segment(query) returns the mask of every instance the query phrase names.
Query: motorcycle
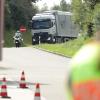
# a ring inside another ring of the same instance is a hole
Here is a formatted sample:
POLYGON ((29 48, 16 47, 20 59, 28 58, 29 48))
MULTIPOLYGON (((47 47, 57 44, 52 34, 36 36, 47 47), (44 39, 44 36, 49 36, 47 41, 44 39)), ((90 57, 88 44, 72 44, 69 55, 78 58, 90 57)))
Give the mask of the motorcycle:
POLYGON ((20 37, 14 37, 14 41, 16 48, 21 47, 21 41, 20 37))

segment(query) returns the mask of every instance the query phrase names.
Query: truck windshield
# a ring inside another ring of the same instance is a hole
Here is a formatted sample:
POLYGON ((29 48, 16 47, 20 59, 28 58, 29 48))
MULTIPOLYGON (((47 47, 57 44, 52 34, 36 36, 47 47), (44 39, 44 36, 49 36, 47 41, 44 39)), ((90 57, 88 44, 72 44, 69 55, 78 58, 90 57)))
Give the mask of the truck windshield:
POLYGON ((51 27, 52 27, 52 23, 50 19, 42 19, 38 20, 33 20, 32 24, 32 28, 35 29, 47 29, 51 27))

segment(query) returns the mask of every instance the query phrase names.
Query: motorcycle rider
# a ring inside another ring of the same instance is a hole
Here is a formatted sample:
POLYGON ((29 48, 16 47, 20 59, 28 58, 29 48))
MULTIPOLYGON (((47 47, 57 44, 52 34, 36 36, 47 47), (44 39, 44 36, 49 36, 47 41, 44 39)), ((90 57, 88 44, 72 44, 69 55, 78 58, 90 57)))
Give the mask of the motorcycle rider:
POLYGON ((23 40, 21 32, 18 30, 13 37, 14 41, 14 44, 17 39, 20 43, 24 41, 23 40))
POLYGON ((14 38, 19 37, 22 42, 23 40, 22 35, 20 31, 18 30, 15 34, 13 38, 16 39, 14 38))

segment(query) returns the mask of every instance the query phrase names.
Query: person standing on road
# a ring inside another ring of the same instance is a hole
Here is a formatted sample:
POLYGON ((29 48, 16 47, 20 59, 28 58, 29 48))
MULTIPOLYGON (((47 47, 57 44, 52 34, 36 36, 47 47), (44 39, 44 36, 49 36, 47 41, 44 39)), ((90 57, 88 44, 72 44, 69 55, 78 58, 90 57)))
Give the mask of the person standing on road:
POLYGON ((73 57, 71 65, 72 68, 71 71, 69 78, 69 83, 67 83, 68 89, 69 89, 71 94, 70 99, 71 100, 100 100, 100 31, 99 31, 95 33, 95 36, 96 34, 95 39, 97 39, 87 44, 81 48, 77 54, 73 57))

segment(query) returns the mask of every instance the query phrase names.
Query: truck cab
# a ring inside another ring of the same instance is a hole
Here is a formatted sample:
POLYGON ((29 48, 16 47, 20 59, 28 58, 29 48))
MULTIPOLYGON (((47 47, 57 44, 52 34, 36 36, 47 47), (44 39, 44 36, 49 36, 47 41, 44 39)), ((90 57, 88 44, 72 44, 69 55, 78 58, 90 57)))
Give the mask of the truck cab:
POLYGON ((33 16, 32 21, 32 31, 31 29, 32 33, 32 44, 38 44, 39 42, 46 43, 44 42, 56 41, 51 39, 53 38, 54 39, 53 37, 56 33, 55 18, 55 16, 49 13, 43 13, 41 14, 35 14, 37 15, 33 16))

